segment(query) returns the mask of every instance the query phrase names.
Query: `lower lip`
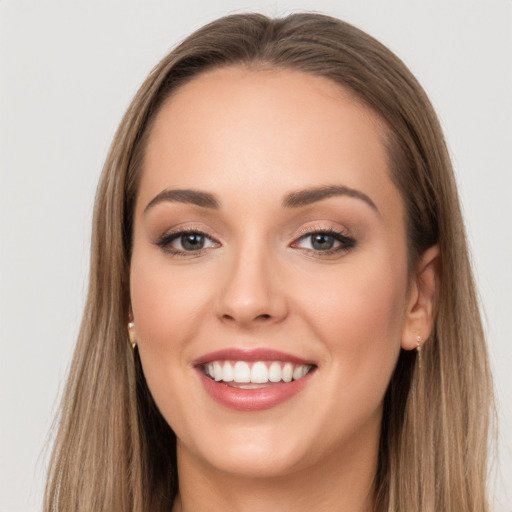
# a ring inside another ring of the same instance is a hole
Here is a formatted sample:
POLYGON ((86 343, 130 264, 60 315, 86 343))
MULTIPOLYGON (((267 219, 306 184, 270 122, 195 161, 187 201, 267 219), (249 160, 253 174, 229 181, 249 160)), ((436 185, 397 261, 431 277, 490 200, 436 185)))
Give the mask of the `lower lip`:
POLYGON ((204 387, 211 397, 220 404, 231 409, 242 411, 258 411, 273 408, 286 401, 301 391, 307 384, 312 371, 302 378, 288 383, 273 384, 266 387, 255 389, 242 389, 230 386, 225 383, 216 381, 206 376, 202 370, 202 368, 198 368, 198 372, 204 387))

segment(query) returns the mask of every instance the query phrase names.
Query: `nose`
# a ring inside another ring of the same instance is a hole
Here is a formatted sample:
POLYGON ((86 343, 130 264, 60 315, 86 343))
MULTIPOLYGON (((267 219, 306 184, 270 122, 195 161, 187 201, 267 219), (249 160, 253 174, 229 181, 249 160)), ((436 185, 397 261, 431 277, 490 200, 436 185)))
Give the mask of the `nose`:
POLYGON ((279 277, 279 271, 275 258, 264 248, 247 246, 237 254, 233 254, 226 266, 225 274, 217 302, 217 316, 225 323, 249 329, 254 327, 279 323, 288 315, 288 304, 286 298, 286 292, 279 277))

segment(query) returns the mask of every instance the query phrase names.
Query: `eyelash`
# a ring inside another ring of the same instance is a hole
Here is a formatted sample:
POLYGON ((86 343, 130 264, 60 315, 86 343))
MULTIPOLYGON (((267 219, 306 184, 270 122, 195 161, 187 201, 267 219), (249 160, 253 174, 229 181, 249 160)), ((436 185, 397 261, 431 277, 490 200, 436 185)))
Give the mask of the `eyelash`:
POLYGON ((163 235, 155 244, 172 256, 181 257, 189 257, 200 256, 207 248, 201 248, 195 251, 190 251, 175 249, 171 244, 176 240, 187 235, 197 235, 201 236, 211 241, 216 245, 220 244, 218 242, 206 233, 200 230, 191 228, 177 231, 163 235))
MULTIPOLYGON (((318 250, 307 248, 302 248, 303 251, 318 257, 335 255, 342 252, 347 252, 356 246, 356 241, 352 238, 341 232, 330 228, 313 227, 302 231, 299 236, 289 247, 302 249, 296 245, 301 241, 306 239, 314 235, 324 235, 331 236, 341 245, 327 250, 318 250)), ((200 230, 191 228, 177 231, 163 235, 155 244, 172 256, 181 257, 192 257, 202 255, 205 251, 212 247, 203 247, 197 250, 191 251, 176 249, 171 246, 172 242, 186 235, 199 235, 209 240, 214 244, 218 246, 219 242, 214 239, 206 233, 200 230)))
POLYGON ((326 250, 318 250, 306 248, 301 249, 315 256, 329 256, 336 255, 343 252, 347 252, 356 246, 356 241, 342 232, 332 228, 312 227, 306 229, 300 233, 300 236, 291 245, 291 247, 295 247, 298 242, 314 235, 323 235, 332 236, 336 242, 340 244, 339 246, 326 250))

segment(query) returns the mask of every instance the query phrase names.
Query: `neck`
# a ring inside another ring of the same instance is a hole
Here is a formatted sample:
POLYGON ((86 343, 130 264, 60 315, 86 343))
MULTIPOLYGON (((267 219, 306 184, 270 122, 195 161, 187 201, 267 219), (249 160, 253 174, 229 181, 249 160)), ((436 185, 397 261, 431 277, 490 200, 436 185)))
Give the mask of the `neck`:
POLYGON ((373 505, 374 479, 377 467, 379 432, 370 439, 366 436, 362 439, 353 440, 349 447, 341 448, 322 458, 317 463, 283 475, 268 477, 258 477, 224 473, 214 468, 192 454, 178 442, 179 493, 173 508, 173 512, 196 512, 200 510, 204 512, 222 510, 226 512, 260 512, 264 510, 292 510, 296 512, 330 512, 334 511, 353 512, 369 512, 373 505))

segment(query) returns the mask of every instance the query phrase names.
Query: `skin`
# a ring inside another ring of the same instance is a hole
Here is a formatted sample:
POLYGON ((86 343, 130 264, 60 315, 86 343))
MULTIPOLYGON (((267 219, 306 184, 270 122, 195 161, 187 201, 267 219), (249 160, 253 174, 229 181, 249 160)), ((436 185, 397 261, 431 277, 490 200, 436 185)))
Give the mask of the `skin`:
POLYGON ((417 336, 428 337, 432 324, 437 249, 428 250, 411 278, 408 274, 403 200, 391 179, 384 145, 385 129, 381 120, 338 85, 326 79, 288 70, 256 70, 233 66, 203 74, 177 91, 161 108, 150 135, 136 204, 131 272, 131 307, 141 360, 149 388, 159 408, 177 436, 180 493, 173 511, 220 510, 243 512, 266 510, 366 511, 371 507, 372 482, 376 469, 383 397, 401 348, 415 349, 417 336), (206 353, 231 347, 276 349, 315 362, 317 368, 302 391, 280 405, 261 411, 239 412, 217 404, 205 391, 192 362, 206 353), (333 185, 347 187, 367 195, 375 207, 359 197, 337 195, 295 208, 283 206, 283 197, 294 191, 333 185), (217 210, 172 200, 147 205, 165 189, 192 189, 215 194, 221 206, 217 210), (185 252, 179 237, 165 247, 157 245, 163 236, 185 227, 207 233, 205 249, 185 252), (327 254, 314 249, 305 229, 319 231, 333 230, 354 241, 352 245, 336 242, 337 252, 327 254))

